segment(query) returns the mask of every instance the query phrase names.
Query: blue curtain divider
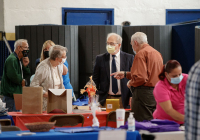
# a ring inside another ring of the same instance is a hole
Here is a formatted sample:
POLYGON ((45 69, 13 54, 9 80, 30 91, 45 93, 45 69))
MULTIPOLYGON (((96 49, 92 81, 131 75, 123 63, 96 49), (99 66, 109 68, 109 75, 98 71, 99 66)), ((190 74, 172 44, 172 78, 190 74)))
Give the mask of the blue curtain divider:
POLYGON ((181 63, 183 73, 188 73, 190 69, 195 62, 195 26, 200 25, 200 23, 198 20, 197 22, 185 23, 181 23, 174 25, 172 25, 172 49, 171 47, 172 53, 172 59, 174 59, 180 62, 180 65, 181 63))

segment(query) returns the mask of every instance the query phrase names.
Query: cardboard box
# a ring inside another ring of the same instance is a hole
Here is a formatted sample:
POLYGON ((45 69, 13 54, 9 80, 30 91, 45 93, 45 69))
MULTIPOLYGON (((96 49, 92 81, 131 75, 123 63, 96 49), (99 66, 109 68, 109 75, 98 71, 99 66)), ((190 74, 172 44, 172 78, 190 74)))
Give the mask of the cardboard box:
POLYGON ((15 103, 15 106, 16 110, 22 110, 22 94, 13 94, 15 103))
POLYGON ((81 106, 73 105, 72 108, 75 109, 79 109, 90 110, 89 106, 81 106))
POLYGON ((43 98, 43 88, 41 87, 23 87, 22 92, 22 114, 42 114, 43 98))
POLYGON ((115 111, 115 110, 120 108, 119 99, 106 99, 106 111, 108 112, 115 111))
POLYGON ((48 92, 47 109, 47 113, 53 112, 52 111, 57 109, 61 110, 65 113, 72 113, 72 89, 49 89, 48 92))

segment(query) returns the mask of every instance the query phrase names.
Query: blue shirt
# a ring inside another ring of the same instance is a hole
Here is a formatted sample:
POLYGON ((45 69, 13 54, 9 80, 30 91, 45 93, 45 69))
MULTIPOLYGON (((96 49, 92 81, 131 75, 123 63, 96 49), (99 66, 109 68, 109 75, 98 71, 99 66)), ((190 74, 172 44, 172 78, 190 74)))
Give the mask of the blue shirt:
MULTIPOLYGON (((65 89, 72 89, 72 96, 74 96, 73 91, 74 93, 73 88, 70 82, 69 75, 69 68, 67 74, 62 76, 63 78, 63 83, 65 87, 65 89)), ((64 64, 68 69, 68 64, 67 59, 64 64)))

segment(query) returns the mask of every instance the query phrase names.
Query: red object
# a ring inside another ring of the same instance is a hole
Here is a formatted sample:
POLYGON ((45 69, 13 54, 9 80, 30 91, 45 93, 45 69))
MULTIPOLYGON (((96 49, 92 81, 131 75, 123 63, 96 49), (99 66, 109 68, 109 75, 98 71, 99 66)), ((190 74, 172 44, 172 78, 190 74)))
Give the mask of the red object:
MULTIPOLYGON (((20 112, 8 112, 8 114, 12 116, 16 126, 17 126, 22 130, 28 130, 24 124, 26 123, 41 122, 48 122, 51 116, 55 115, 59 115, 64 114, 66 113, 52 113, 46 114, 48 113, 38 114, 23 114, 20 112)), ((96 112, 96 115, 99 121, 100 125, 101 126, 106 126, 106 122, 107 116, 109 112, 103 111, 101 112, 96 112)), ((82 113, 82 116, 83 114, 85 120, 84 121, 84 126, 92 126, 92 120, 93 118, 92 113, 82 113)), ((112 127, 116 127, 116 122, 108 122, 108 126, 112 127)), ((74 126, 76 127, 80 127, 82 125, 80 124, 78 125, 74 126)), ((74 113, 69 113, 72 114, 74 113)))
POLYGON ((88 96, 90 96, 90 92, 96 92, 94 87, 93 86, 89 86, 89 88, 88 86, 86 90, 88 94, 88 96))

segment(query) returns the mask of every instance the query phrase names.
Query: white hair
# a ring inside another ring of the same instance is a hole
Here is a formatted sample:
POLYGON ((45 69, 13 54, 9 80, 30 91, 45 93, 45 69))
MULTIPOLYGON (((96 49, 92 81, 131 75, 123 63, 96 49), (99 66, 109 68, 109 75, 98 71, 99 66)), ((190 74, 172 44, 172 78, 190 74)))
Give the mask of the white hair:
POLYGON ((122 42, 122 37, 119 35, 115 33, 109 33, 107 36, 107 41, 108 39, 108 38, 112 36, 116 36, 117 40, 116 39, 117 43, 121 44, 122 42))
POLYGON ((51 47, 50 47, 49 51, 49 55, 50 59, 54 60, 58 57, 59 58, 61 58, 63 54, 63 51, 66 51, 66 54, 68 50, 67 49, 67 48, 60 45, 55 45, 51 47))
POLYGON ((17 39, 19 40, 15 41, 14 48, 14 52, 18 46, 22 46, 23 41, 24 42, 27 43, 29 42, 25 39, 17 39))
POLYGON ((145 33, 141 32, 137 32, 131 36, 131 42, 134 43, 134 41, 137 41, 139 44, 148 43, 147 39, 147 35, 145 33))

